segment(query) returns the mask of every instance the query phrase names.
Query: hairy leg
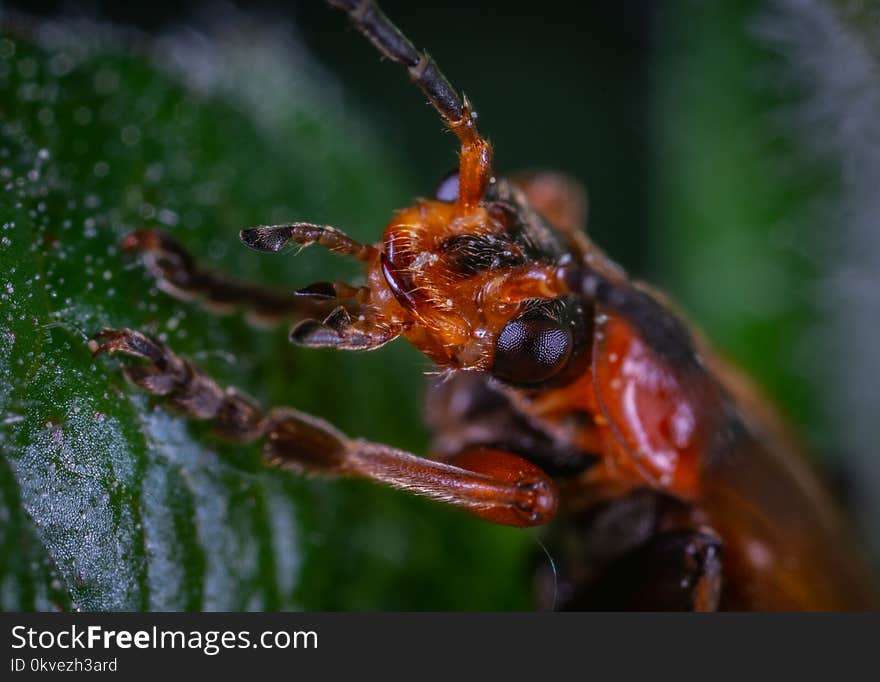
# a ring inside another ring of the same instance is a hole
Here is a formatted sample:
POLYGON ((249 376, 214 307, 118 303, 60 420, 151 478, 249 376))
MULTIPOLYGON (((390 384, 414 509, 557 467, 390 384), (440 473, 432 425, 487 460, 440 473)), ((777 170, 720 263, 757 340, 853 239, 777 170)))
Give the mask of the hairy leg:
POLYGON ((357 298, 359 290, 343 283, 317 283, 297 292, 280 292, 261 285, 242 281, 201 267, 184 247, 168 234, 158 230, 139 230, 126 235, 121 242, 122 249, 127 252, 140 255, 147 270, 155 277, 157 286, 170 295, 183 300, 201 300, 212 310, 219 313, 227 313, 237 309, 245 309, 253 321, 264 324, 276 323, 283 320, 323 318, 339 305, 340 299, 357 298))
MULTIPOLYGON (((355 286, 342 282, 316 282, 288 295, 269 288, 235 279, 199 266, 188 252, 168 234, 158 230, 144 230, 130 233, 121 241, 124 251, 140 254, 148 270, 155 276, 158 287, 176 298, 185 300, 202 299, 212 310, 225 313, 237 308, 246 310, 250 319, 258 324, 270 324, 286 321, 295 323, 289 336, 293 343, 308 347, 329 347, 346 350, 368 350, 378 348, 398 336, 402 329, 384 320, 378 319, 375 311, 366 304, 371 293, 367 287, 355 286)), ((363 259, 377 256, 374 247, 360 244, 333 228, 302 223, 290 225, 258 227, 242 232, 242 241, 249 247, 262 251, 279 251, 289 242, 305 247, 316 242, 331 250, 363 259)))
POLYGON ((118 352, 145 360, 145 364, 127 366, 123 371, 128 380, 151 394, 165 396, 170 407, 191 418, 212 420, 217 432, 228 439, 247 442, 260 441, 267 461, 304 473, 363 478, 459 507, 488 520, 505 525, 530 526, 546 523, 554 514, 558 503, 555 485, 543 471, 519 457, 499 450, 480 449, 463 452, 443 462, 433 461, 381 444, 347 437, 324 420, 289 408, 275 408, 265 411, 233 389, 224 389, 189 360, 178 356, 159 340, 136 331, 105 329, 89 343, 94 354, 118 352))
POLYGON ((364 262, 368 262, 378 257, 378 251, 374 246, 362 244, 332 226, 298 222, 289 224, 253 227, 240 232, 240 240, 248 247, 261 252, 277 252, 291 244, 306 247, 316 243, 338 254, 352 256, 364 262))
POLYGON ((722 572, 720 539, 710 530, 689 529, 664 532, 654 536, 643 546, 608 566, 602 577, 571 606, 579 609, 598 610, 675 611, 716 611, 720 602, 722 572))
MULTIPOLYGON (((559 607, 569 610, 713 611, 718 608, 722 594, 723 547, 719 537, 695 508, 675 498, 644 488, 598 500, 580 509, 566 508, 566 523, 555 526, 547 542, 552 552, 558 551, 558 576, 539 571, 539 599, 548 605, 558 579, 559 607)), ((595 495, 597 491, 582 491, 581 497, 595 495)))
POLYGON ((423 416, 433 435, 433 452, 439 456, 446 456, 468 449, 481 446, 513 451, 539 466, 554 477, 566 477, 578 474, 595 463, 596 458, 586 454, 568 438, 559 437, 517 404, 503 388, 481 373, 457 372, 434 383, 427 393, 423 416))

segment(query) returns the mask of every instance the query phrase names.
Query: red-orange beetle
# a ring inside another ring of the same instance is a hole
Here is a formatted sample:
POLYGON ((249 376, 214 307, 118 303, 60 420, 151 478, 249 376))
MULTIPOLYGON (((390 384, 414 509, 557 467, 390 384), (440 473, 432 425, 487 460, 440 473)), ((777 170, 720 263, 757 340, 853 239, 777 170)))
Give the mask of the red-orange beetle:
POLYGON ((247 305, 264 317, 293 317, 292 341, 303 346, 371 350, 402 335, 447 372, 430 397, 428 415, 436 436, 434 458, 426 459, 385 445, 350 439, 322 420, 287 408, 264 410, 216 382, 157 340, 132 330, 103 330, 93 342, 94 352, 119 351, 148 360, 125 370, 128 379, 192 417, 214 420, 218 431, 235 440, 262 440, 268 460, 307 472, 362 477, 455 505, 496 523, 531 527, 558 517, 549 534, 559 560, 560 606, 575 609, 749 609, 820 610, 870 608, 876 604, 872 585, 849 542, 838 512, 769 409, 743 377, 721 363, 662 297, 630 278, 591 243, 584 232, 583 197, 570 181, 550 173, 504 179, 493 175, 491 148, 477 130, 473 113, 427 56, 418 52, 370 0, 331 0, 389 60, 402 65, 461 143, 459 170, 441 184, 436 196, 397 212, 377 244, 361 245, 332 227, 303 223, 245 229, 241 241, 259 251, 277 251, 289 244, 319 244, 364 262, 365 286, 322 281, 290 297, 204 271, 167 234, 142 230, 125 238, 124 249, 141 254, 163 290, 174 295, 247 305))

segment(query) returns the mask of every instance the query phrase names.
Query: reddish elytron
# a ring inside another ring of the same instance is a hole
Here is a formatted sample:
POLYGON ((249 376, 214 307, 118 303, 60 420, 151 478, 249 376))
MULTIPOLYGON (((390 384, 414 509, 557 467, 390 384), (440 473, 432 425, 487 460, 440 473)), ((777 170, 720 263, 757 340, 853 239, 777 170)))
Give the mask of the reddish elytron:
POLYGON ((359 350, 374 349, 402 335, 448 373, 429 397, 429 418, 435 431, 435 459, 426 459, 379 444, 349 439, 324 421, 285 407, 265 411, 212 379, 157 340, 132 330, 105 330, 96 337, 94 352, 120 351, 148 361, 125 369, 127 378, 189 416, 213 420, 221 434, 243 441, 263 440, 267 459, 307 472, 363 477, 463 508, 496 523, 525 527, 562 517, 549 534, 560 563, 561 605, 570 608, 708 609, 846 609, 872 606, 870 589, 844 538, 836 512, 773 418, 740 376, 720 364, 660 297, 631 279, 590 242, 583 230, 584 196, 570 181, 550 173, 506 179, 493 177, 490 145, 479 135, 469 103, 462 101, 429 57, 419 53, 369 0, 331 0, 388 59, 403 65, 462 144, 459 171, 441 184, 436 196, 398 212, 376 245, 362 245, 331 227, 302 223, 246 229, 240 239, 251 248, 275 253, 288 244, 319 244, 362 261, 366 269, 366 285, 318 282, 290 297, 202 270, 172 238, 154 230, 127 236, 123 248, 141 254, 163 290, 181 297, 201 296, 213 302, 245 305, 264 318, 294 318, 291 341, 304 346, 359 350))

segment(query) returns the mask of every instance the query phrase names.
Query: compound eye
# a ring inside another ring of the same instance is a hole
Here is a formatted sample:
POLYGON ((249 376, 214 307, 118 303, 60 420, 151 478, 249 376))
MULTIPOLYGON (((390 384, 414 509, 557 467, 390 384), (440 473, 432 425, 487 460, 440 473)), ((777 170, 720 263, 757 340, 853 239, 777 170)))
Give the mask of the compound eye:
POLYGON ((435 192, 435 198, 440 201, 451 203, 458 201, 459 191, 459 175, 456 169, 445 176, 438 186, 435 192))
POLYGON ((517 384, 530 384, 539 383, 552 377, 565 367, 571 355, 573 342, 571 332, 552 319, 540 317, 514 319, 506 325, 497 339, 492 373, 500 379, 517 384))

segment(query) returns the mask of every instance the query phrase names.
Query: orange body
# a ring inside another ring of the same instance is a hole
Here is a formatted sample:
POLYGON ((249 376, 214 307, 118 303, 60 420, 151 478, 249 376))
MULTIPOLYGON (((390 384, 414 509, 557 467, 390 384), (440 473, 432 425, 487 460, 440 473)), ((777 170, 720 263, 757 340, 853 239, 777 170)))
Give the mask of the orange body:
MULTIPOLYGON (((693 519, 715 529, 723 539, 730 606, 767 609, 821 609, 858 608, 872 603, 867 579, 854 554, 839 515, 805 460, 784 434, 770 408, 753 397, 742 397, 744 380, 724 383, 721 373, 734 377, 702 348, 703 372, 683 372, 652 349, 633 325, 612 312, 593 309, 585 313, 596 316, 591 361, 577 378, 563 385, 516 392, 529 414, 588 453, 600 453, 600 460, 577 481, 564 483, 562 509, 595 497, 597 490, 619 492, 644 487, 659 490, 693 504, 693 519), (743 434, 733 451, 712 455, 713 439, 732 404, 755 433, 743 434)), ((502 272, 491 270, 462 276, 443 257, 444 246, 454 235, 501 235, 508 228, 503 219, 481 205, 462 214, 458 204, 424 200, 399 212, 387 228, 368 271, 370 306, 381 310, 382 317, 402 326, 402 334, 442 367, 491 370, 494 343, 504 325, 516 316, 525 299, 540 293, 560 294, 553 269, 536 263, 502 272)), ((606 271, 620 271, 608 262, 606 271)))
POLYGON ((366 285, 318 281, 291 296, 203 271, 174 239, 159 231, 137 231, 123 241, 124 250, 142 253, 160 288, 176 296, 247 305, 259 319, 293 318, 290 341, 305 347, 364 351, 403 336, 441 368, 443 379, 429 397, 428 420, 435 432, 434 457, 426 458, 384 444, 350 438, 324 421, 290 408, 264 409, 216 382, 159 340, 133 330, 104 329, 92 341, 94 353, 119 352, 146 360, 148 365, 127 368, 126 377, 144 390, 168 397, 176 409, 194 418, 211 419, 226 438, 262 442, 267 460, 303 473, 359 477, 459 507, 492 522, 522 527, 551 524, 549 541, 556 555, 562 608, 659 609, 837 610, 874 608, 878 604, 872 583, 849 539, 841 515, 773 412, 742 377, 719 361, 663 297, 632 280, 591 242, 584 231, 586 199, 572 182, 550 173, 507 179, 493 176, 490 145, 477 131, 473 112, 427 56, 417 51, 370 0, 331 0, 388 59, 402 65, 461 143, 458 173, 446 179, 436 195, 397 212, 376 244, 363 245, 331 226, 303 222, 251 228, 240 233, 247 247, 273 253, 290 244, 318 244, 364 263, 366 285))
POLYGON ((330 0, 385 57, 402 66, 461 144, 455 187, 397 212, 377 244, 363 248, 334 229, 306 224, 258 228, 242 236, 251 247, 275 251, 287 238, 305 244, 317 242, 360 258, 367 267, 367 283, 349 303, 351 287, 319 288, 335 307, 323 321, 307 320, 291 332, 297 344, 360 350, 376 347, 402 334, 453 379, 469 371, 481 378, 474 385, 496 408, 460 409, 451 401, 439 407, 441 454, 460 468, 437 478, 437 467, 409 468, 402 479, 393 452, 382 466, 361 467, 359 474, 439 498, 497 522, 526 526, 547 522, 558 506, 550 471, 558 468, 559 512, 589 540, 574 581, 612 587, 619 572, 622 601, 662 608, 835 609, 864 608, 877 604, 871 585, 847 538, 839 513, 772 413, 743 379, 721 364, 666 301, 629 277, 591 242, 585 232, 585 200, 572 183, 551 174, 507 180, 493 176, 491 146, 477 131, 474 113, 426 54, 422 53, 368 0, 330 0), (596 516, 586 523, 582 512, 605 505, 615 511, 629 516, 616 532, 597 532, 596 516), (657 563, 654 572, 632 558, 641 556, 657 563))
MULTIPOLYGON (((683 370, 656 351, 629 320, 598 305, 583 312, 593 317, 592 359, 572 381, 535 390, 510 389, 518 404, 543 427, 576 445, 587 456, 599 454, 599 461, 579 478, 562 483, 562 510, 638 488, 651 488, 687 502, 691 509, 689 522, 713 528, 725 545, 725 605, 736 608, 821 610, 863 608, 874 603, 866 574, 859 564, 837 511, 808 465, 784 435, 770 409, 754 397, 742 397, 744 380, 726 381, 734 376, 701 347, 698 370, 683 370), (732 409, 747 428, 725 452, 716 452, 715 442, 732 409)), ((456 235, 502 236, 509 227, 505 215, 481 204, 464 210, 459 202, 422 201, 397 213, 368 265, 369 308, 443 368, 491 371, 497 335, 530 299, 564 294, 556 266, 531 262, 523 266, 463 274, 450 264, 443 251, 456 235)), ((612 262, 598 264, 607 272, 621 272, 612 262)), ((507 243, 501 248, 516 249, 516 243, 507 243)))

